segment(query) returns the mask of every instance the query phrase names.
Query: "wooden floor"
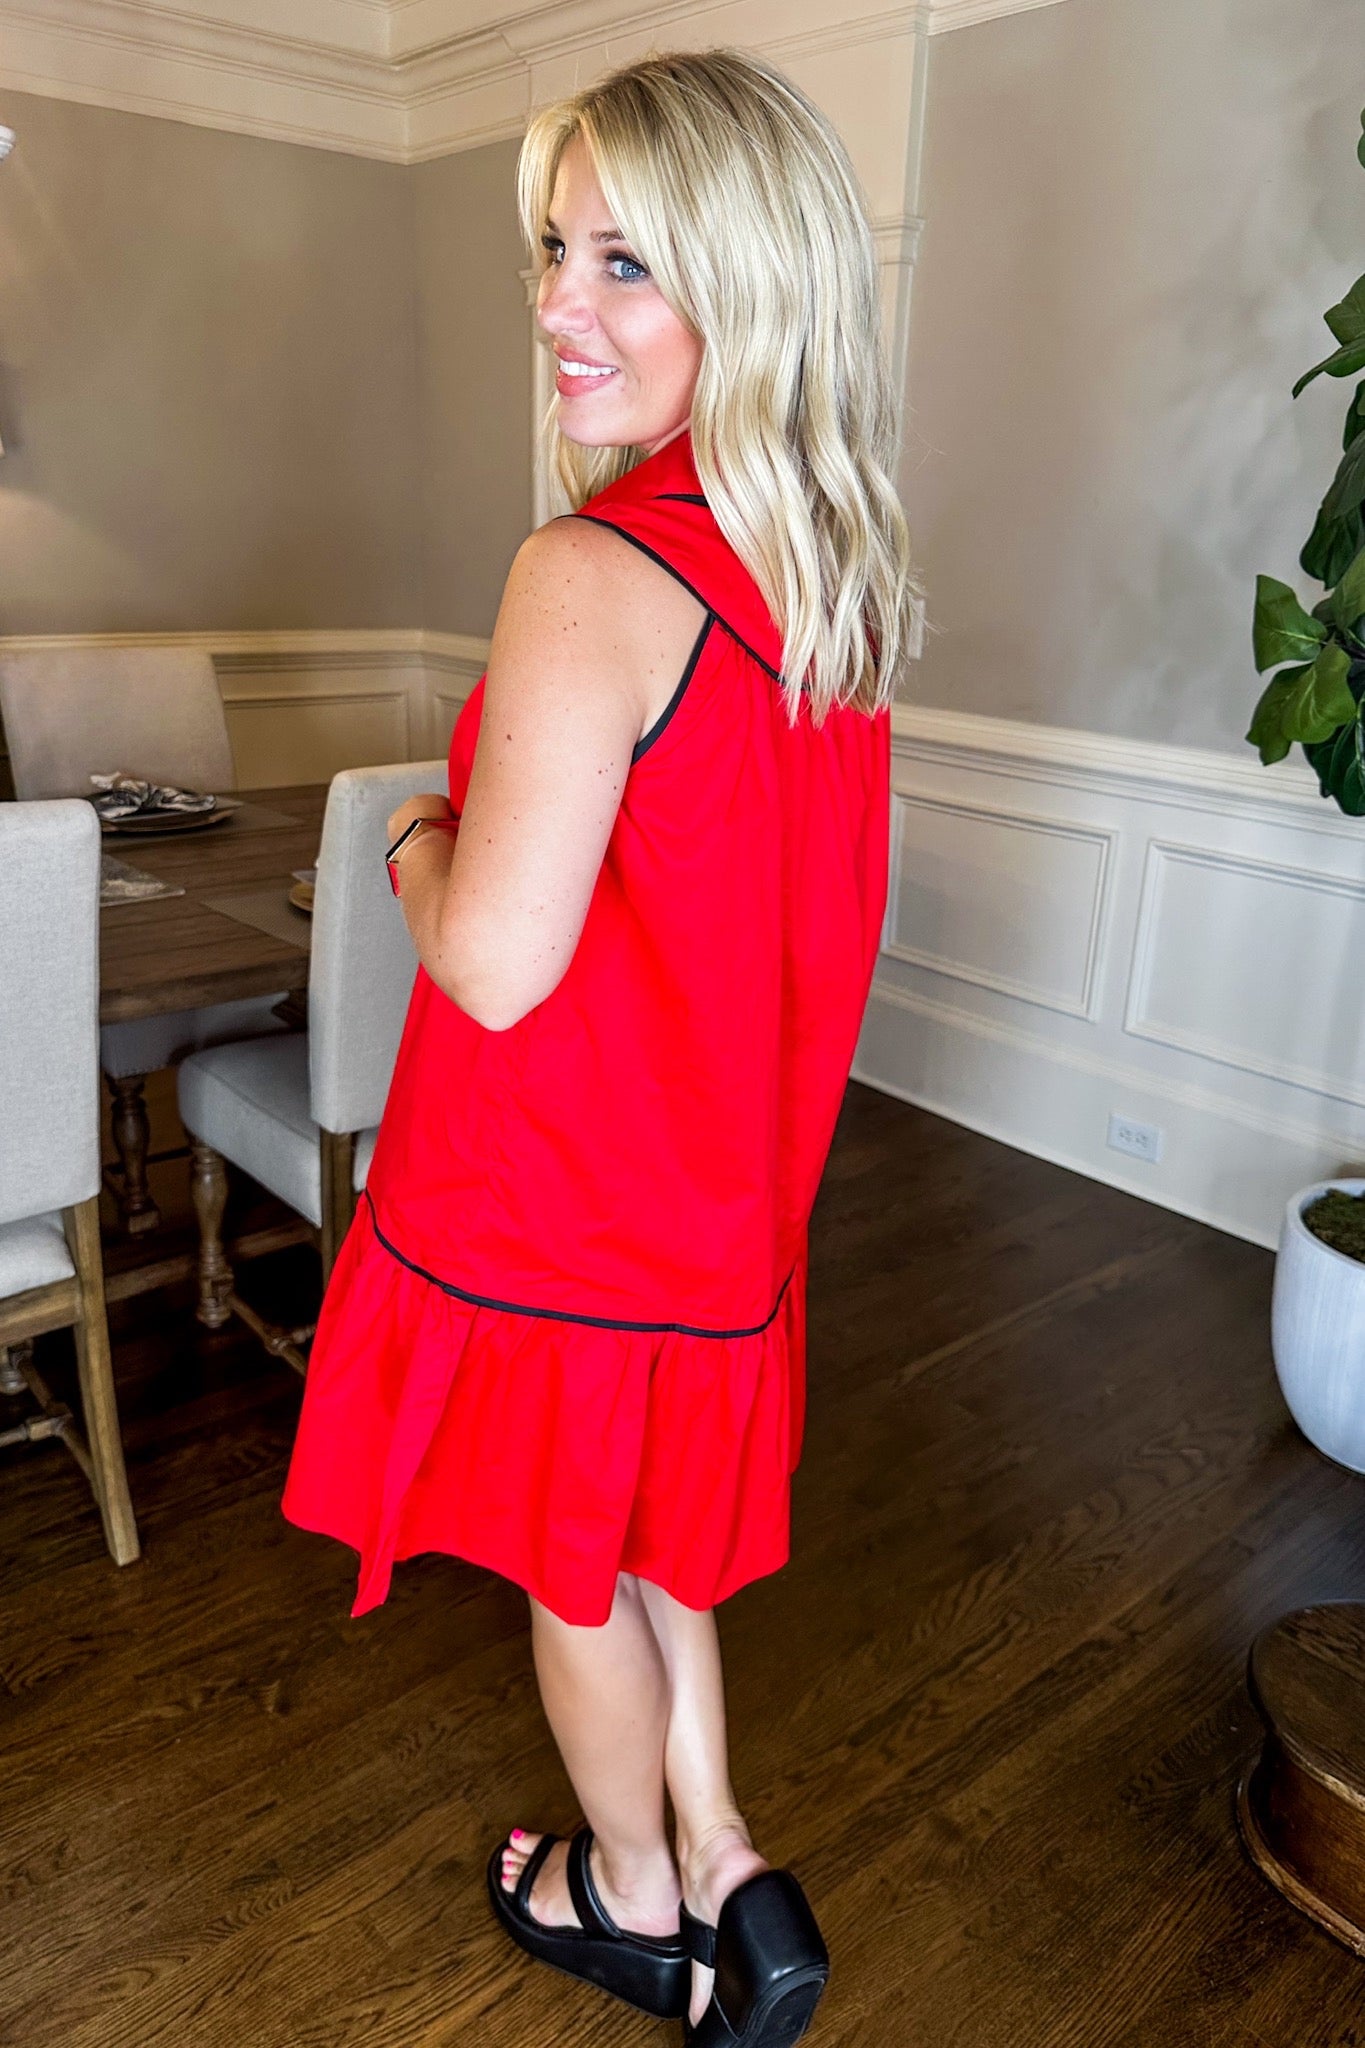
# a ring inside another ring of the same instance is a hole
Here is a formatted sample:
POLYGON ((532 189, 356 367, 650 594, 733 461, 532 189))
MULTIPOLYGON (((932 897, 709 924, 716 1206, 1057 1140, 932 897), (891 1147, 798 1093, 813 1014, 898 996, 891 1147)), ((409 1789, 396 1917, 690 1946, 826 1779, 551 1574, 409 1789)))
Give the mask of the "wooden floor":
MULTIPOLYGON (((1232 1824, 1235 1777, 1258 1737, 1241 1676, 1251 1635, 1283 1609, 1365 1585, 1365 1484, 1310 1451, 1278 1403, 1268 1354, 1269 1255, 853 1085, 812 1226, 809 1426, 789 1569, 724 1608, 737 1784, 762 1849, 803 1877, 834 1954, 831 1987, 810 2040, 838 2048, 1332 2048, 1365 2042, 1365 1967, 1295 1914, 1244 1861, 1232 1824)), ((575 1813, 535 1702, 522 1597, 506 1583, 439 1557, 400 1566, 388 1606, 352 1623, 352 1555, 284 1524, 277 1509, 299 1384, 234 1331, 210 1338, 170 1296, 121 1309, 118 1360, 131 1483, 147 1554, 123 1573, 109 1564, 75 1468, 55 1445, 5 1455, 0 1475, 0 2043, 33 2048, 512 2048, 512 2044, 649 2044, 677 2036, 504 1947, 481 1895, 487 1849, 510 1822, 568 1824, 575 1813)), ((307 1293, 310 1252, 277 1259, 276 1289, 307 1293)), ((60 1377, 64 1339, 45 1350, 60 1377)))

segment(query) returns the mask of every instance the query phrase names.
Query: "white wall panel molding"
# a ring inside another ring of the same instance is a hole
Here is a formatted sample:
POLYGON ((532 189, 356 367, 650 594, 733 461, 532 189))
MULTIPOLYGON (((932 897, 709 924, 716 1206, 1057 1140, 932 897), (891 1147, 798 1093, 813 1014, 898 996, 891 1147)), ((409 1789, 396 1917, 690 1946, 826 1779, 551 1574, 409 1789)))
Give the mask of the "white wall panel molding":
POLYGON ((903 213, 874 219, 872 223, 874 243, 879 263, 884 266, 913 267, 917 259, 925 222, 922 217, 903 213))
POLYGON ((896 987, 879 976, 872 991, 853 1069, 854 1078, 1004 1143, 1271 1249, 1276 1244, 1283 1206, 1291 1193, 1365 1158, 1365 1133, 1348 1123, 1318 1126, 1259 1110, 1234 1096, 1175 1082, 1155 1083, 1151 1074, 1122 1062, 1073 1052, 1043 1035, 896 987), (1179 1169, 1161 1176, 1102 1147, 1107 1118, 1117 1104, 1125 1114, 1163 1126, 1170 1158, 1173 1131, 1179 1133, 1179 1169))
POLYGON ((444 646, 448 641, 474 651, 488 644, 472 636, 429 635, 416 628, 375 629, 197 630, 158 632, 122 632, 0 636, 0 653, 30 649, 157 646, 193 648, 210 652, 216 659, 239 658, 244 663, 259 660, 321 664, 340 654, 351 660, 368 654, 391 655, 421 654, 431 642, 444 646))
POLYGON ((446 751, 454 718, 487 664, 489 642, 479 637, 404 629, 368 630, 31 636, 0 638, 0 652, 31 647, 190 647, 210 653, 218 673, 241 787, 263 787, 326 779, 343 767, 437 757, 446 751))
POLYGON ((947 799, 899 784, 893 793, 891 869, 883 950, 890 957, 1066 1015, 1091 1019, 1097 1012, 1099 966, 1108 897, 1107 882, 1115 833, 961 799, 947 799))
MULTIPOLYGON (((1046 1038, 1007 1018, 988 1017, 966 1005, 900 987, 879 975, 872 990, 873 1004, 907 1012, 950 1034, 964 1035, 1031 1062, 1041 1062, 1064 1077, 1072 1074, 1100 1084, 1111 1095, 1118 1090, 1126 1101, 1145 1097, 1164 1108, 1173 1105, 1205 1118, 1223 1120, 1279 1145, 1305 1143, 1306 1131, 1303 1119, 1279 1114, 1245 1101, 1234 1089, 1174 1078, 1164 1081, 1157 1097, 1151 1070, 1123 1057, 1046 1038)), ((1113 1172, 1098 1176, 1078 1152, 1061 1162, 1149 1197, 1150 1191, 1139 1177, 1124 1171, 1122 1159, 1113 1154, 1113 1172)), ((1337 1140, 1347 1153, 1360 1145, 1360 1130, 1343 1121, 1337 1140)), ((989 1133, 1017 1145, 1019 1140, 998 1127, 989 1133)), ((859 1070, 858 1078, 872 1079, 859 1070)))
POLYGON ((399 760, 435 758, 447 750, 453 720, 487 663, 489 643, 476 637, 401 629, 393 633, 280 635, 240 636, 234 646, 215 641, 210 647, 220 679, 242 786, 326 779, 343 767, 399 760))
POLYGON ((254 664, 324 668, 343 657, 350 665, 372 656, 390 660, 411 657, 447 665, 476 665, 476 677, 486 663, 490 641, 480 636, 436 632, 418 628, 373 628, 369 629, 314 629, 88 633, 0 636, 0 653, 25 650, 94 647, 175 646, 209 651, 221 667, 236 663, 244 672, 254 664))
POLYGON ((1135 1036, 1365 1108, 1365 1010, 1356 963, 1365 958, 1365 871, 1352 876, 1154 840, 1149 845, 1134 948, 1125 1029, 1135 1036))
POLYGON ((1032 1152, 1267 1245, 1275 1243, 1285 1200, 1299 1187, 1365 1162, 1365 1028, 1355 963, 1365 956, 1365 830, 1320 800, 1310 771, 1211 753, 900 705, 893 708, 894 825, 887 930, 854 1070, 860 1078, 1032 1152), (1151 1164, 1112 1151, 1106 1144, 1111 1114, 1159 1128, 1162 1156, 1151 1164))
POLYGON ((1062 728, 989 718, 909 704, 892 706, 893 750, 903 758, 946 767, 959 763, 974 770, 1120 797, 1129 796, 1271 823, 1286 823, 1362 845, 1362 827, 1321 798, 1313 772, 1302 761, 1288 761, 1270 770, 1258 765, 1248 748, 1245 757, 1062 728))
POLYGON ((738 42, 798 63, 898 36, 935 34, 1059 0, 903 0, 832 25, 824 0, 720 0, 704 6, 669 0, 650 6, 623 0, 554 0, 547 6, 513 9, 489 0, 287 0, 180 0, 173 8, 153 0, 9 0, 0 7, 0 87, 402 162, 415 162, 518 134, 530 107, 630 54, 656 44, 738 42))
POLYGON ((425 678, 425 718, 420 746, 414 746, 412 758, 435 758, 448 752, 451 730, 461 707, 487 666, 490 642, 478 637, 430 632, 422 635, 425 678))

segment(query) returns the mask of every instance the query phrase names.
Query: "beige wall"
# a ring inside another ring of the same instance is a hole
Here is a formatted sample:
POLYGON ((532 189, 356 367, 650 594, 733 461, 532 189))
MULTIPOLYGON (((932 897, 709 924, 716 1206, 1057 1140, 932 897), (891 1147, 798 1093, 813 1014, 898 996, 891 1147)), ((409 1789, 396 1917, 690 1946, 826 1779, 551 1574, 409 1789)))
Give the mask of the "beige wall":
MULTIPOLYGON (((1296 556, 1334 462, 1345 390, 1324 380, 1291 405, 1292 380, 1329 342, 1319 315, 1365 264, 1365 183, 1352 158, 1363 86, 1351 61, 1360 0, 1067 0, 931 40, 922 252, 915 282, 904 484, 936 627, 907 694, 937 706, 1239 751, 1255 689, 1249 658, 1250 592, 1257 569, 1294 577, 1296 556)), ((413 625, 486 634, 510 557, 529 526, 529 334, 513 200, 514 142, 408 167, 2 91, 0 113, 21 138, 0 186, 0 633, 413 625)))
POLYGON ((0 420, 0 632, 411 625, 421 600, 415 474, 417 384, 412 215, 407 175, 400 166, 4 91, 0 116, 19 133, 15 154, 0 170, 0 420))
POLYGON ((527 263, 516 218, 514 179, 518 145, 510 141, 414 166, 420 354, 422 378, 420 467, 424 515, 424 625, 433 630, 480 634, 491 631, 508 565, 531 525, 530 320, 519 272, 527 263))
POLYGON ((490 622, 507 561, 529 524, 527 334, 510 182, 516 147, 505 144, 413 168, 5 91, 0 112, 20 142, 0 173, 0 630, 0 634, 417 626, 479 632, 490 622))
POLYGON ((1257 688, 1250 661, 1250 599, 1257 570, 1302 581, 1296 558, 1338 456, 1348 386, 1322 379, 1291 405, 1294 378, 1334 345, 1320 317, 1365 266, 1365 181, 1353 157, 1365 87, 1360 0, 1071 0, 936 38, 931 48, 923 253, 915 282, 905 488, 937 626, 909 694, 936 706, 1238 751, 1257 688))

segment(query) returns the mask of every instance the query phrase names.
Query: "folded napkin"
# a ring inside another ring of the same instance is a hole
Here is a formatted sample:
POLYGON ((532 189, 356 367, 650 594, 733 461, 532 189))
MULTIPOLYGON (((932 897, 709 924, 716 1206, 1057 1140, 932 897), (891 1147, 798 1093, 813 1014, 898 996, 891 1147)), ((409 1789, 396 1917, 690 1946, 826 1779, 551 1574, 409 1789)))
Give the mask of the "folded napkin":
POLYGON ((110 774, 91 774, 90 780, 97 793, 90 800, 101 818, 109 822, 117 822, 133 816, 160 813, 194 813, 213 810, 218 800, 214 795, 154 784, 121 772, 110 774))
POLYGON ((184 894, 185 890, 133 865, 101 855, 99 901, 102 906, 184 894))

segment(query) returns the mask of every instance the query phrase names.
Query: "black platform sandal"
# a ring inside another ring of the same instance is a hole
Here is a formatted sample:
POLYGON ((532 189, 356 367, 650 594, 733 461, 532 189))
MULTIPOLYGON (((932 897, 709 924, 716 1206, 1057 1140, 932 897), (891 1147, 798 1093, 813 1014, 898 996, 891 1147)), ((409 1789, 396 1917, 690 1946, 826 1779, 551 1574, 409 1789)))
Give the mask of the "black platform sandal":
POLYGON ((711 2000, 695 2026, 683 2020, 686 2048, 787 2048, 805 2033, 829 1976, 829 1955, 801 1886, 788 1871, 768 1869, 743 1882, 723 1900, 716 1928, 681 1909, 681 1933, 692 1959, 715 1972, 711 2000))
POLYGON ((657 2018, 685 2017, 689 2000, 691 1963, 680 1933, 657 1938, 618 1928, 604 1909, 592 1876, 589 1855, 593 1834, 585 1825, 570 1840, 566 1869, 569 1893, 581 1927, 551 1927, 535 1919, 529 1906, 533 1884, 558 1837, 544 1834, 524 1866, 515 1889, 509 1892, 501 1882, 502 1858, 511 1841, 504 1841, 494 1852, 487 1869, 488 1888, 494 1912, 512 1940, 533 1957, 594 1985, 657 2018))

